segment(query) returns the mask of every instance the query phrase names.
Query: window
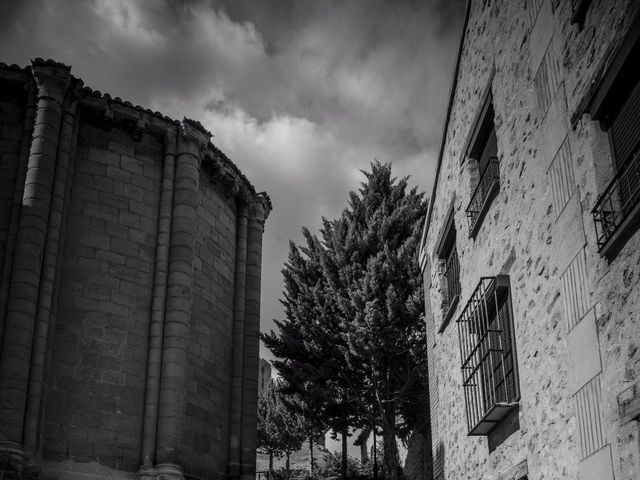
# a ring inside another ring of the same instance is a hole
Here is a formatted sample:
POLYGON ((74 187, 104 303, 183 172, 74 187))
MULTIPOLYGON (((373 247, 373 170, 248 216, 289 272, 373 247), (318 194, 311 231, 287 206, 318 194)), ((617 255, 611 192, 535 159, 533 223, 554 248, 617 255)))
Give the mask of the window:
POLYGON ((593 120, 599 120, 602 129, 608 133, 611 149, 615 174, 612 180, 600 195, 592 212, 596 231, 599 252, 611 260, 637 230, 640 223, 640 77, 636 68, 640 60, 640 22, 637 18, 627 37, 622 43, 609 68, 600 81, 590 100, 586 110, 590 112, 593 120))
POLYGON ((458 304, 461 290, 460 279, 460 268, 456 246, 456 231, 454 222, 453 207, 453 201, 437 245, 436 254, 440 262, 440 266, 442 274, 442 284, 443 298, 442 309, 445 313, 441 324, 438 333, 442 333, 452 317, 458 304))
POLYGON ((492 202, 499 189, 499 182, 500 174, 497 144, 497 138, 494 123, 494 110, 490 88, 487 88, 480 111, 477 116, 467 142, 466 155, 469 159, 472 176, 477 176, 475 187, 471 193, 470 201, 466 209, 469 228, 469 237, 475 237, 492 202))
POLYGON ((572 12, 571 23, 576 23, 582 28, 585 19, 586 13, 592 0, 571 0, 572 12))
POLYGON ((483 277, 466 305, 457 322, 458 326, 462 367, 462 373, 469 435, 486 435, 515 408, 520 397, 509 282, 508 275, 499 275, 495 277, 483 277))

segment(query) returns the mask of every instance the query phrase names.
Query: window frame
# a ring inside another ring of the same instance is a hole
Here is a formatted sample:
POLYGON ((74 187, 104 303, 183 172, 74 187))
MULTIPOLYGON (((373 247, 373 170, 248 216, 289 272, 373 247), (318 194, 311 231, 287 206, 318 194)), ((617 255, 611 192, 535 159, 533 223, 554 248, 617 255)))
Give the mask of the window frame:
POLYGON ((586 14, 593 0, 572 0, 571 3, 572 10, 571 23, 575 23, 578 24, 579 28, 582 29, 584 25, 586 14))
POLYGON ((467 159, 475 161, 479 171, 481 167, 480 157, 488 143, 492 133, 496 138, 496 148, 495 155, 491 155, 488 163, 478 174, 477 182, 470 193, 470 201, 465 211, 468 221, 468 234, 469 238, 475 239, 480 229, 494 199, 499 192, 500 182, 500 171, 499 152, 497 146, 497 131, 495 125, 495 110, 493 102, 492 85, 496 69, 492 69, 488 80, 481 98, 480 106, 475 116, 465 144, 462 162, 467 159), (481 198, 476 198, 479 193, 481 198))
MULTIPOLYGON (((441 264, 446 265, 449 258, 453 255, 458 259, 456 242, 457 232, 455 227, 454 212, 455 197, 451 202, 446 218, 436 244, 435 256, 441 264)), ((442 321, 437 331, 442 334, 453 317, 459 303, 461 293, 460 270, 459 259, 457 262, 457 292, 453 297, 449 287, 449 283, 444 268, 441 272, 441 282, 446 282, 447 286, 446 297, 443 298, 443 308, 446 304, 447 309, 444 313, 442 321)))
POLYGON ((636 164, 639 160, 632 154, 624 163, 616 158, 616 153, 610 127, 615 117, 612 113, 620 110, 620 83, 626 78, 629 71, 633 71, 633 60, 640 55, 640 14, 638 14, 631 24, 627 33, 608 63, 608 67, 604 71, 595 88, 588 96, 583 113, 591 113, 591 120, 598 121, 601 129, 606 132, 609 139, 612 169, 614 173, 613 177, 604 189, 600 191, 591 213, 593 218, 598 251, 601 256, 613 261, 628 241, 640 228, 640 187, 636 187, 632 204, 626 211, 618 212, 618 204, 624 203, 621 192, 615 193, 625 181, 630 182, 624 175, 637 175, 638 166, 636 164))

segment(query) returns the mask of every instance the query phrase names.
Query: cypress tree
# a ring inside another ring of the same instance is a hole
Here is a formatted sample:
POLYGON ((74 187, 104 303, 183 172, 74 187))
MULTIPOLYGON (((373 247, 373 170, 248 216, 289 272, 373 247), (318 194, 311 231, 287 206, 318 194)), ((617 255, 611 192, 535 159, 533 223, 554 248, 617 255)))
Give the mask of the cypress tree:
POLYGON ((383 431, 384 467, 387 478, 396 479, 400 474, 396 437, 408 432, 421 417, 419 411, 427 407, 423 403, 426 339, 422 317, 423 291, 417 256, 422 224, 427 211, 425 195, 407 187, 407 178, 397 179, 391 176, 391 165, 375 161, 358 191, 350 193, 348 206, 336 220, 324 219, 318 237, 303 229, 306 245, 298 247, 291 242, 289 258, 283 271, 285 282, 283 300, 285 319, 276 323, 281 332, 262 336, 265 344, 280 360, 274 363, 288 383, 305 398, 314 398, 319 412, 335 430, 344 432, 348 426, 380 425, 383 431))

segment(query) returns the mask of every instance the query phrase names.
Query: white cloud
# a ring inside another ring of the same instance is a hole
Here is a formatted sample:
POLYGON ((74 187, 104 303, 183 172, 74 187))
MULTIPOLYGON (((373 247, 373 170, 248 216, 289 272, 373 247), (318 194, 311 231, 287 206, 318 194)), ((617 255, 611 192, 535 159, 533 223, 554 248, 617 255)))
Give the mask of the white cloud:
POLYGON ((58 0, 26 0, 22 2, 0 2, 0 61, 27 65, 32 57, 49 57, 72 65, 74 74, 94 88, 178 118, 185 116, 200 120, 215 135, 213 140, 241 169, 258 189, 268 191, 275 206, 265 230, 263 276, 263 327, 270 328, 272 318, 280 316, 281 267, 286 258, 289 238, 299 241, 301 225, 318 228, 321 216, 336 217, 346 204, 348 191, 356 188, 363 178, 360 172, 374 159, 393 163, 396 176, 413 175, 413 183, 425 190, 430 189, 463 4, 448 0, 406 1, 370 0, 359 2, 299 0, 292 2, 267 2, 260 0, 58 0))

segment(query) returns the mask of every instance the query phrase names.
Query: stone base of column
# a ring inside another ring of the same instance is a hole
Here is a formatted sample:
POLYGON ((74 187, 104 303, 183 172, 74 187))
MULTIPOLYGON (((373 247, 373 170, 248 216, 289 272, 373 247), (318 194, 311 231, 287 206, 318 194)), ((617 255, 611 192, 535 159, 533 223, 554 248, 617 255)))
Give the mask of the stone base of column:
POLYGON ((240 464, 239 469, 239 477, 235 477, 241 480, 255 480, 255 465, 247 464, 240 464))
POLYGON ((184 475, 181 467, 177 465, 168 463, 161 464, 158 464, 154 466, 150 465, 142 465, 137 474, 138 480, 184 480, 184 475))
POLYGON ((7 441, 0 441, 0 479, 5 480, 38 480, 41 476, 41 470, 32 458, 26 455, 21 445, 15 442, 7 441))
POLYGON ((5 479, 19 479, 21 480, 24 468, 24 452, 20 444, 8 441, 0 441, 0 478, 5 479))
POLYGON ((227 473, 226 477, 230 479, 235 479, 239 478, 240 472, 240 465, 237 463, 228 463, 227 473))

